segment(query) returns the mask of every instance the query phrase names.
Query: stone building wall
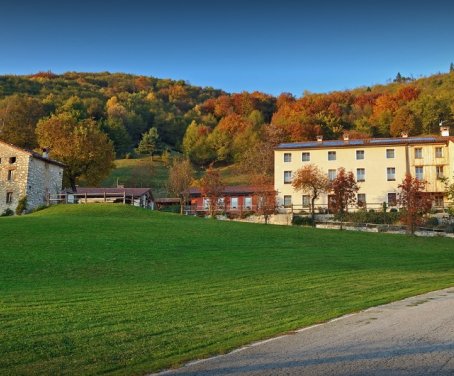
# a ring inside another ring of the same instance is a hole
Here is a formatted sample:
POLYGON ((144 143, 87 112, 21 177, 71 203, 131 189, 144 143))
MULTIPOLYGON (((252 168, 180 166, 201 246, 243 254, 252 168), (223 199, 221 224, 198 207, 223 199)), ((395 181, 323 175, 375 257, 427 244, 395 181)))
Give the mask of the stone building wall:
POLYGON ((0 215, 7 209, 15 210, 18 204, 19 200, 27 194, 27 183, 30 157, 29 153, 2 143, 0 146, 0 215), (11 202, 7 203, 7 196, 11 193, 11 202))
POLYGON ((42 160, 30 156, 29 169, 28 168, 27 199, 27 209, 29 210, 37 207, 46 204, 47 200, 47 195, 50 194, 54 195, 61 192, 63 175, 63 168, 55 164, 46 162, 42 160))

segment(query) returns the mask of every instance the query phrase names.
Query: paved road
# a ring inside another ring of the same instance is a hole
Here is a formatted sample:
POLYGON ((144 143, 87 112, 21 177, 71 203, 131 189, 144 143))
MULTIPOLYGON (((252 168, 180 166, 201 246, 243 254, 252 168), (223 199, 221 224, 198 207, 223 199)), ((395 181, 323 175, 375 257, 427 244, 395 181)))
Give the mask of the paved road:
POLYGON ((314 376, 343 375, 347 376, 368 375, 412 375, 432 375, 437 376, 454 375, 454 287, 376 307, 323 324, 300 330, 292 334, 253 344, 224 355, 191 363, 179 369, 160 373, 160 375, 198 376, 219 375, 227 376, 236 375, 307 375, 314 376))

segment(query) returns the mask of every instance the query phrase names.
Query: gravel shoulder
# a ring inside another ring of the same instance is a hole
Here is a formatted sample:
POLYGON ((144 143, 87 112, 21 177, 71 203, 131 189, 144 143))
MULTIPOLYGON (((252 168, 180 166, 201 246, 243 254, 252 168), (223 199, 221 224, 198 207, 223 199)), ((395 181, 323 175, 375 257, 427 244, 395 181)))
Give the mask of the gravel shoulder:
POLYGON ((245 375, 249 376, 264 375, 354 375, 435 375, 439 376, 454 375, 454 287, 452 287, 380 306, 332 320, 326 323, 301 329, 289 334, 252 344, 220 356, 192 362, 178 369, 165 371, 155 375, 168 376, 172 375, 197 376, 220 375, 245 375))

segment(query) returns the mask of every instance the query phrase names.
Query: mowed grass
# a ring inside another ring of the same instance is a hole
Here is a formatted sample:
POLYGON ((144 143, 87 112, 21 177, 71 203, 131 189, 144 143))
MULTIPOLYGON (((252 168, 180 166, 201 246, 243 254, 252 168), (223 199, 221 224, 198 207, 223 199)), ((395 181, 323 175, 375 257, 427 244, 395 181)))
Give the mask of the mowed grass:
POLYGON ((454 240, 444 238, 414 238, 400 235, 372 234, 224 222, 148 211, 126 206, 70 205, 56 207, 24 217, 0 218, 0 375, 100 374, 139 375, 177 365, 188 360, 224 352, 241 345, 368 307, 428 291, 454 285, 454 240))

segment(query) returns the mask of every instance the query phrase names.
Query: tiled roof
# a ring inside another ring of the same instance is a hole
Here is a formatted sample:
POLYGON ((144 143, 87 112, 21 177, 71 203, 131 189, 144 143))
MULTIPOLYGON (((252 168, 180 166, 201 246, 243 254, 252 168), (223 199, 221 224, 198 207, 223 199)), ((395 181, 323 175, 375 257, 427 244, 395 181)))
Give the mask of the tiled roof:
POLYGON ((357 146, 395 145, 402 145, 428 143, 447 143, 450 139, 452 142, 453 137, 443 137, 429 136, 427 137, 417 137, 395 138, 381 138, 359 139, 351 139, 347 141, 341 140, 312 141, 289 143, 283 143, 277 146, 275 150, 284 149, 297 149, 330 148, 357 146))

